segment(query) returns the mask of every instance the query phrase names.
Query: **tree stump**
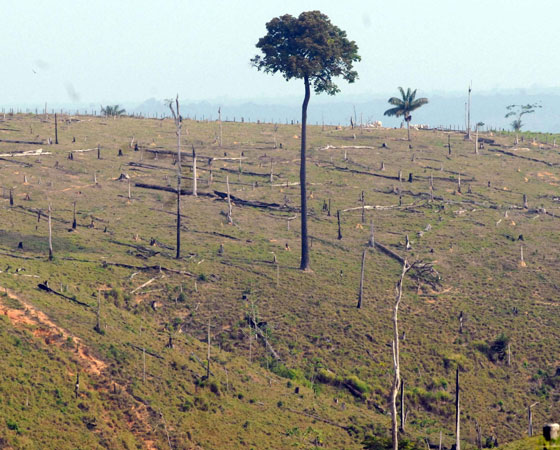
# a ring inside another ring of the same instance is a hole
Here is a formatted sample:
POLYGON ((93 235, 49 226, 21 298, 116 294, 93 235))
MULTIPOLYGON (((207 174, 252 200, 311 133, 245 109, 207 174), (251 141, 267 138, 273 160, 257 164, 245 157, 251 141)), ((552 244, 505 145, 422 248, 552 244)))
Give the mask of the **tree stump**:
POLYGON ((546 441, 549 441, 558 439, 560 431, 560 425, 556 423, 550 423, 543 426, 543 436, 546 441))

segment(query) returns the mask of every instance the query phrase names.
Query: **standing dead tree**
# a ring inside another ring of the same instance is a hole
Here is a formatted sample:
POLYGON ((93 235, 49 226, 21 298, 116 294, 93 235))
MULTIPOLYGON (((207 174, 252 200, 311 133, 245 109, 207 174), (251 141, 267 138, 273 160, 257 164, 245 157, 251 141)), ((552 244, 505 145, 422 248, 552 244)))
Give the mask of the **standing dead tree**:
MULTIPOLYGON (((175 101, 175 109, 173 106, 173 100, 169 100, 169 107, 175 122, 177 139, 177 220, 176 235, 177 233, 176 242, 176 259, 180 259, 180 249, 181 227, 181 136, 182 118, 180 114, 180 108, 177 94, 175 101)), ((195 176, 195 187, 196 185, 196 174, 195 176)), ((193 159, 194 157, 194 149, 193 151, 193 159)))
MULTIPOLYGON (((395 286, 395 302, 393 306, 393 339, 392 343, 393 357, 393 366, 394 370, 391 391, 392 438, 393 450, 398 450, 398 428, 397 397, 401 386, 400 367, 399 335, 398 322, 398 312, 403 293, 403 284, 406 275, 410 272, 411 278, 419 280, 421 279, 428 280, 439 280, 439 276, 431 264, 418 260, 411 264, 409 264, 406 258, 402 262, 402 268, 400 277, 395 286)), ((404 423, 400 425, 404 430, 404 423)))
POLYGON ((195 149, 193 143, 192 148, 192 160, 193 180, 193 196, 197 196, 197 157, 195 149))
POLYGON ((48 210, 48 221, 49 241, 48 239, 49 247, 49 261, 52 261, 53 259, 52 237, 52 223, 51 216, 52 210, 51 203, 49 203, 48 210))
POLYGON ((392 343, 393 357, 393 367, 394 371, 391 392, 391 405, 392 427, 392 436, 393 450, 398 450, 398 428, 397 405, 397 398, 401 383, 400 374, 399 334, 398 329, 398 310, 402 298, 404 277, 411 268, 406 259, 405 259, 402 265, 402 269, 400 277, 395 288, 395 302, 393 308, 393 339, 392 343))
POLYGON ((362 254, 361 267, 360 285, 359 290, 357 308, 360 309, 362 305, 363 294, 364 276, 365 265, 366 249, 364 249, 362 254))
POLYGON ((460 368, 457 365, 456 372, 456 399, 455 403, 456 409, 456 421, 455 425, 456 431, 456 444, 455 446, 456 450, 461 450, 460 441, 460 393, 459 372, 460 368))

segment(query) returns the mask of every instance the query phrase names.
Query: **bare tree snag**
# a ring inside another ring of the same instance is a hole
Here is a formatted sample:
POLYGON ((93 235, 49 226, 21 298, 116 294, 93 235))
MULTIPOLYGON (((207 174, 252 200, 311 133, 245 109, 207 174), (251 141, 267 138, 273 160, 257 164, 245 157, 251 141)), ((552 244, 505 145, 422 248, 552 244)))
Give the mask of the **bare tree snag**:
POLYGON ((523 207, 524 209, 528 209, 528 199, 526 194, 523 194, 523 207))
POLYGON ((146 357, 146 352, 145 347, 142 347, 142 354, 143 372, 143 382, 145 385, 146 381, 146 360, 145 355, 146 357))
POLYGON ((273 161, 271 157, 270 162, 270 182, 272 185, 273 181, 273 176, 274 178, 273 171, 273 161))
POLYGON ((523 246, 521 243, 520 250, 520 257, 519 266, 522 267, 526 267, 526 264, 524 260, 524 255, 523 246))
POLYGON ((48 210, 48 221, 49 241, 49 261, 52 261, 53 259, 52 237, 52 230, 51 211, 52 213, 51 203, 49 203, 48 210))
POLYGON ((181 136, 182 118, 180 114, 180 107, 177 94, 175 101, 176 112, 173 106, 173 100, 169 101, 169 106, 176 126, 177 146, 177 193, 176 238, 176 259, 180 259, 181 252, 180 248, 181 244, 181 136))
POLYGON ((79 371, 77 371, 76 377, 75 390, 74 388, 75 397, 78 398, 79 394, 80 384, 79 375, 79 371))
POLYGON ((100 292, 98 289, 97 296, 97 301, 96 320, 96 324, 94 328, 94 329, 96 332, 101 334, 102 332, 100 324, 100 292))
MULTIPOLYGON (((472 82, 469 86, 468 93, 467 115, 467 127, 465 139, 470 140, 471 140, 471 135, 470 114, 471 96, 472 86, 472 82)), ((460 450, 459 446, 456 450, 460 450)))
POLYGON ((207 366, 206 379, 209 379, 211 374, 210 367, 211 347, 210 346, 210 319, 208 319, 207 332, 207 366))
POLYGON ((400 396, 400 432, 403 433, 405 432, 405 403, 404 398, 405 400, 404 391, 404 381, 405 380, 401 379, 400 396))
POLYGON ((340 210, 337 210, 337 215, 338 231, 338 235, 337 239, 340 240, 342 239, 341 226, 340 214, 340 210))
POLYGON ((100 149, 100 145, 98 143, 97 148, 97 158, 98 160, 101 159, 100 149))
POLYGON ((365 223, 365 195, 363 190, 361 193, 361 201, 362 205, 361 218, 362 224, 365 223))
POLYGON ((362 305, 363 294, 364 276, 365 264, 366 250, 364 249, 362 254, 361 267, 360 283, 359 288, 358 299, 357 308, 360 309, 362 305))
POLYGON ((76 230, 77 226, 76 215, 76 201, 74 201, 73 204, 73 216, 72 229, 75 230, 76 230))
POLYGON ((131 181, 129 177, 128 182, 128 200, 131 200, 131 181))
POLYGON ((13 191, 13 189, 10 189, 9 192, 9 202, 10 206, 14 206, 13 191))
POLYGON ((478 155, 479 153, 478 148, 479 150, 478 128, 478 123, 475 128, 475 143, 474 141, 475 147, 475 154, 478 155))
POLYGON ((402 269, 400 277, 395 288, 395 301, 393 309, 393 339, 392 343, 393 355, 393 367, 394 371, 391 392, 391 405, 392 427, 392 438, 393 450, 398 450, 398 428, 397 405, 397 398, 401 382, 400 375, 399 333, 398 330, 398 311, 403 292, 403 283, 406 274, 411 267, 405 259, 402 265, 402 269))
POLYGON ((58 144, 58 128, 57 115, 55 112, 55 144, 59 145, 58 144))
POLYGON ((481 427, 477 420, 475 418, 474 420, 475 424, 476 438, 476 444, 478 449, 482 449, 482 438, 481 427))
POLYGON ((368 241, 368 245, 370 248, 374 248, 375 246, 374 227, 373 220, 370 220, 370 236, 368 241))
POLYGON ((218 112, 219 130, 219 147, 222 147, 222 128, 221 111, 221 107, 219 107, 218 112))
POLYGON ((193 196, 197 196, 197 157, 194 145, 192 145, 192 160, 193 180, 193 196))
POLYGON ((457 367, 456 372, 456 396, 455 400, 456 414, 455 426, 456 432, 456 450, 460 450, 460 394, 459 371, 459 367, 457 367))
POLYGON ((528 436, 531 437, 533 436, 533 424, 532 419, 533 417, 532 412, 532 408, 539 404, 539 402, 536 402, 528 406, 528 436))
POLYGON ((232 212, 232 205, 230 193, 229 177, 227 175, 226 177, 227 193, 228 211, 227 216, 228 224, 229 224, 233 225, 232 212))

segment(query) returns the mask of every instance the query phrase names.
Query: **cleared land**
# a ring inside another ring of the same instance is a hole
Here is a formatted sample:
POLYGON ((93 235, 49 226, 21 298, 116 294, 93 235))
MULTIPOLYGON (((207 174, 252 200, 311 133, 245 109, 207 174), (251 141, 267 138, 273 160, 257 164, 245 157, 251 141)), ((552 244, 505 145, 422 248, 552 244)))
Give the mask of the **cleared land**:
MULTIPOLYGON (((299 126, 224 122, 221 148, 218 123, 183 121, 183 189, 192 189, 191 144, 197 149, 199 196, 182 195, 182 259, 175 260, 175 193, 139 187, 146 184, 173 190, 176 185, 174 121, 130 118, 107 119, 81 116, 59 118, 59 145, 0 143, 0 177, 3 193, 0 215, 0 291, 9 290, 0 298, 1 370, 0 445, 15 448, 253 448, 361 448, 365 434, 382 434, 389 425, 388 396, 391 377, 391 308, 400 262, 376 248, 367 251, 363 307, 356 309, 362 251, 369 238, 370 220, 374 222, 376 241, 401 257, 433 263, 441 277, 439 285, 408 278, 399 319, 404 338, 400 354, 407 405, 407 437, 438 442, 441 429, 448 448, 453 442, 454 369, 458 363, 462 369, 462 427, 466 448, 475 443, 475 421, 481 425, 483 440, 496 435, 500 443, 526 435, 526 405, 540 401, 534 412, 535 430, 556 417, 559 379, 558 272, 560 241, 560 153, 548 135, 527 136, 516 146, 512 134, 480 136, 487 141, 476 156, 474 144, 451 132, 451 155, 447 154, 448 132, 415 130, 411 149, 404 130, 309 127, 308 167, 312 274, 299 272, 299 126), (52 204, 54 261, 48 261, 48 202, 52 204), (226 175, 233 197, 233 225, 227 224, 226 175), (211 378, 205 381, 209 322, 211 341, 211 378), (102 334, 95 331, 98 292, 102 334), (338 240, 337 210, 341 210, 342 239, 338 240), (73 391, 78 370, 81 374, 78 399, 73 391), (43 282, 63 296, 37 288, 43 282), (78 228, 72 231, 74 201, 78 228), (504 345, 510 341, 510 365, 504 345), (404 248, 407 234, 413 249, 404 248), (24 157, 20 152, 41 149, 24 157), (458 317, 463 312, 463 333, 458 317), (133 137, 139 152, 130 146, 133 137)), ((0 139, 38 141, 54 136, 54 117, 18 115, 3 120, 0 139)))

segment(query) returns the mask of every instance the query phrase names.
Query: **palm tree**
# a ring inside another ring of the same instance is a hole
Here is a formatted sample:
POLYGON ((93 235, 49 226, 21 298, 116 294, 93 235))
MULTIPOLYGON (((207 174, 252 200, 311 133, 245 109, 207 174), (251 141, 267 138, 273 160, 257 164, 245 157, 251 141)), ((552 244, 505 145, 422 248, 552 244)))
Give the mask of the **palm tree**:
POLYGON ((114 105, 108 105, 105 107, 101 106, 101 112, 106 116, 119 116, 125 113, 125 109, 121 109, 118 104, 114 105))
POLYGON ((403 87, 398 87, 402 98, 392 97, 387 101, 396 107, 386 110, 384 115, 389 116, 397 116, 395 117, 403 116, 407 124, 408 135, 408 139, 410 142, 410 125, 411 117, 410 113, 423 105, 428 103, 428 98, 420 98, 416 99, 416 90, 412 91, 409 87, 405 93, 403 87))

